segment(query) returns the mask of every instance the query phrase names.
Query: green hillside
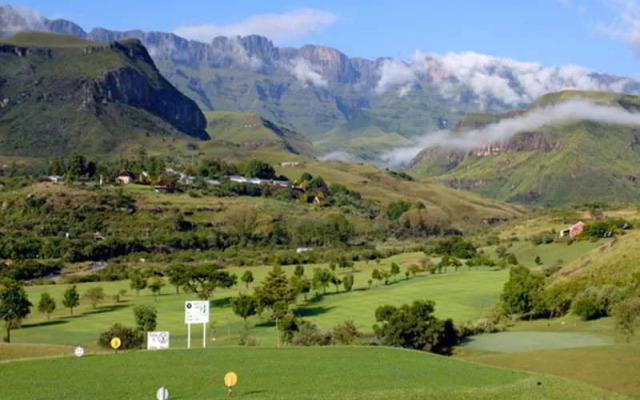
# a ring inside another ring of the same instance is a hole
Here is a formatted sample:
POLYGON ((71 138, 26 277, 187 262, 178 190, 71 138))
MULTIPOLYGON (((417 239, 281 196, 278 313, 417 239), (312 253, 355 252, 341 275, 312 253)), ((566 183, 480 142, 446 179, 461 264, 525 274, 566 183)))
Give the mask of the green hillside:
POLYGON ((24 156, 48 156, 65 153, 74 149, 81 149, 85 154, 104 155, 125 147, 133 141, 149 136, 208 138, 205 118, 195 103, 179 92, 160 75, 144 47, 136 40, 108 43, 93 43, 72 36, 31 32, 23 32, 0 42, 0 151, 3 155, 24 156))
POLYGON ((635 231, 600 246, 564 268, 557 274, 556 284, 567 285, 575 292, 586 289, 591 286, 599 286, 609 284, 619 286, 624 286, 631 282, 634 274, 640 273, 640 265, 637 258, 640 253, 640 232, 635 231))
POLYGON ((62 396, 66 399, 121 399, 132 400, 153 398, 157 389, 163 386, 168 388, 171 398, 188 399, 210 399, 227 397, 222 377, 229 371, 237 372, 238 381, 233 397, 259 399, 417 399, 421 398, 438 399, 578 399, 583 400, 624 398, 615 394, 571 381, 478 365, 412 351, 384 348, 219 348, 215 349, 147 352, 134 352, 115 355, 88 356, 80 359, 69 357, 0 364, 0 373, 6 383, 0 386, 0 397, 9 400, 42 400, 62 396))
MULTIPOLYGON (((453 187, 472 191, 487 197, 516 202, 556 206, 586 201, 634 202, 640 194, 640 175, 636 167, 640 164, 640 149, 636 127, 583 121, 567 121, 516 134, 505 143, 496 145, 498 149, 487 153, 480 149, 463 152, 440 149, 426 150, 415 159, 410 172, 419 175, 435 177, 453 187)), ((640 101, 640 97, 607 93, 585 92, 562 92, 543 97, 534 107, 574 98, 587 99, 596 103, 619 107, 632 111, 640 101)), ((514 113, 495 116, 473 115, 461 122, 461 129, 478 128, 505 118, 513 117, 514 113)))
POLYGON ((241 113, 221 111, 210 111, 205 113, 207 120, 207 131, 214 140, 219 142, 223 145, 237 146, 248 150, 262 148, 284 151, 290 153, 308 156, 314 156, 319 153, 309 141, 302 134, 273 123, 253 113, 241 113))

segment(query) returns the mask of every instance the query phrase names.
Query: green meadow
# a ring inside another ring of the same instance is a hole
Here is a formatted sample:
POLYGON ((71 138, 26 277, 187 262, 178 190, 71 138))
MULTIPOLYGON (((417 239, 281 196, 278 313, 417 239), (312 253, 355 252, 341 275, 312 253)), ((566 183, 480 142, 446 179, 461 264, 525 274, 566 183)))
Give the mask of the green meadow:
POLYGON ((157 389, 164 386, 169 390, 171 399, 194 399, 203 400, 227 397, 222 377, 229 371, 236 372, 239 378, 233 397, 252 399, 400 399, 574 399, 579 400, 602 399, 615 399, 624 397, 586 385, 561 379, 484 366, 420 352, 380 347, 333 347, 328 348, 225 348, 202 350, 175 350, 120 353, 116 355, 94 355, 81 358, 69 357, 0 363, 0 374, 4 382, 0 387, 0 398, 15 400, 40 400, 62 398, 66 400, 105 399, 133 400, 154 398, 157 389))
MULTIPOLYGON (((353 320, 361 332, 370 333, 374 322, 374 312, 377 307, 385 304, 400 305, 419 299, 428 299, 436 302, 436 315, 440 318, 451 318, 458 323, 481 317, 486 309, 496 300, 508 275, 508 271, 495 271, 486 269, 461 267, 456 273, 451 267, 447 273, 432 275, 423 273, 409 279, 405 278, 404 273, 397 276, 397 282, 392 278, 389 285, 376 281, 369 288, 372 270, 376 268, 388 269, 391 262, 400 263, 404 272, 407 263, 416 262, 425 256, 421 253, 407 253, 380 262, 356 263, 354 275, 355 279, 354 291, 346 293, 341 286, 338 294, 333 286, 327 288, 327 294, 318 300, 299 297, 296 314, 316 323, 322 328, 329 330, 344 320, 353 320)), ((35 305, 43 292, 51 294, 57 302, 57 308, 50 321, 34 309, 22 328, 12 332, 12 340, 17 343, 40 343, 94 347, 100 332, 119 322, 129 326, 134 324, 132 309, 137 304, 150 304, 158 309, 158 330, 166 330, 171 332, 172 347, 186 347, 186 327, 184 323, 184 301, 197 299, 192 294, 176 294, 174 286, 164 286, 161 296, 155 297, 146 289, 138 295, 129 288, 129 281, 85 283, 77 285, 81 297, 88 288, 102 285, 108 298, 94 310, 87 301, 81 298, 81 305, 71 317, 69 311, 62 306, 62 295, 68 285, 59 285, 27 287, 28 297, 35 305), (128 290, 127 295, 118 303, 111 297, 123 289, 128 290)), ((239 275, 249 268, 257 280, 247 289, 242 282, 233 288, 216 291, 212 300, 212 324, 208 328, 208 346, 236 345, 240 337, 245 333, 243 320, 233 314, 230 303, 232 297, 247 291, 252 292, 271 267, 238 267, 229 269, 239 275)), ((256 316, 249 319, 249 334, 259 339, 261 345, 277 345, 277 333, 272 322, 256 316)), ((202 326, 193 326, 192 336, 196 345, 201 346, 202 326)), ((315 267, 323 267, 327 265, 306 265, 304 274, 311 276, 315 267)), ((293 273, 293 265, 284 268, 289 276, 293 273)), ((337 271, 342 275, 350 271, 337 271)))

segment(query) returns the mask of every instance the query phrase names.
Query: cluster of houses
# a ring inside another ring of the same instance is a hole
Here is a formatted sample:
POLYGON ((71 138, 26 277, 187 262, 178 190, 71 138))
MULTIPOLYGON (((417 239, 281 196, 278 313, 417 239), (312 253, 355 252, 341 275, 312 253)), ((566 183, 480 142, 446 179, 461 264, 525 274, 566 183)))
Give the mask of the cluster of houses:
MULTIPOLYGON (((264 179, 233 175, 224 177, 232 182, 241 183, 246 183, 258 185, 271 185, 283 187, 290 187, 289 181, 283 180, 264 179)), ((135 183, 148 183, 149 179, 149 175, 145 172, 134 173, 130 172, 123 172, 116 178, 116 182, 123 185, 129 185, 135 183)), ((181 172, 171 168, 168 168, 164 171, 166 175, 177 176, 177 181, 181 184, 186 185, 190 185, 194 184, 196 177, 181 172)), ((153 186, 157 191, 170 191, 173 187, 172 181, 160 181, 153 186)), ((221 185, 223 181, 216 179, 204 179, 205 184, 214 186, 221 185)))

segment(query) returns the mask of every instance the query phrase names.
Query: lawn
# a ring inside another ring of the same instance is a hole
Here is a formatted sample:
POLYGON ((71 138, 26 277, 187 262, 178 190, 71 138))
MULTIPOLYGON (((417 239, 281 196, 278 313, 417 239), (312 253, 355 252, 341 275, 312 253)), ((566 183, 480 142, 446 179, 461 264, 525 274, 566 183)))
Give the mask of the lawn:
MULTIPOLYGON (((481 316, 486 308, 497 299, 508 274, 508 271, 491 271, 486 269, 468 270, 465 266, 456 273, 452 269, 446 274, 433 275, 425 274, 406 280, 403 275, 398 276, 398 282, 387 286, 377 281, 369 289, 368 281, 374 268, 388 268, 392 261, 402 263, 415 261, 425 256, 420 253, 408 253, 385 260, 379 265, 375 263, 356 263, 354 292, 335 294, 333 286, 328 289, 328 294, 320 300, 305 302, 300 296, 298 314, 317 323, 322 329, 329 329, 346 319, 352 319, 362 332, 370 332, 374 321, 374 311, 378 306, 388 304, 399 305, 421 299, 428 299, 436 301, 436 315, 441 318, 452 318, 457 322, 464 322, 481 316)), ((35 305, 43 292, 49 292, 59 304, 50 322, 33 308, 30 317, 24 321, 23 328, 12 332, 13 341, 19 343, 45 343, 49 344, 95 346, 98 334, 117 322, 127 325, 134 325, 132 309, 137 304, 150 304, 156 307, 159 315, 157 329, 170 331, 172 335, 172 347, 186 347, 186 332, 183 310, 185 300, 194 300, 194 295, 177 294, 171 285, 164 288, 161 296, 155 298, 146 290, 137 295, 129 289, 129 281, 78 284, 78 289, 81 295, 89 288, 102 285, 109 299, 94 310, 84 298, 72 317, 62 305, 62 294, 68 285, 26 287, 29 298, 35 305), (122 289, 127 289, 128 293, 120 303, 115 303, 111 297, 122 289)), ((231 289, 216 291, 212 303, 212 315, 214 331, 209 333, 211 341, 208 346, 235 345, 244 332, 243 321, 231 312, 230 298, 246 290, 243 283, 231 289)), ((250 318, 251 334, 259 339, 262 345, 277 345, 277 334, 273 324, 257 317, 250 318)), ((254 286, 264 278, 270 267, 251 267, 257 282, 248 289, 251 293, 254 286)), ((201 326, 193 326, 194 343, 200 344, 201 326)), ((240 276, 247 267, 230 269, 240 276)), ((306 266, 306 275, 311 277, 314 266, 306 266)), ((285 270, 291 276, 294 267, 289 265, 285 270)), ((347 271, 337 271, 341 275, 347 271)))
POLYGON ((582 381, 606 389, 622 393, 640 399, 640 382, 639 375, 640 345, 636 344, 599 347, 588 347, 568 349, 539 351, 524 353, 483 354, 479 353, 468 355, 462 358, 470 361, 508 368, 520 369, 539 373, 550 374, 582 381))
POLYGON ((226 397, 226 390, 222 384, 223 375, 229 371, 237 372, 239 379, 234 394, 235 398, 268 399, 428 399, 616 399, 616 395, 590 386, 560 379, 471 364, 444 357, 406 350, 374 347, 361 347, 349 348, 334 347, 330 348, 233 348, 198 350, 180 350, 135 352, 106 355, 93 355, 79 359, 71 357, 4 363, 0 363, 0 376, 4 377, 0 389, 0 398, 8 400, 91 399, 97 400, 106 399, 132 400, 153 398, 157 389, 162 386, 168 387, 172 399, 197 399, 202 400, 226 397))

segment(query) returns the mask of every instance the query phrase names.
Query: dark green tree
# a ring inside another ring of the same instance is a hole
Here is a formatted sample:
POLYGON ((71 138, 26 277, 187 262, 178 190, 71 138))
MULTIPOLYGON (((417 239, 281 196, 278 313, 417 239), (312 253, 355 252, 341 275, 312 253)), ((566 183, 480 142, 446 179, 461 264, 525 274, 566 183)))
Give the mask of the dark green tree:
POLYGON ((168 267, 167 273, 168 279, 170 284, 174 286, 177 294, 179 294, 180 288, 184 286, 187 282, 188 277, 187 276, 187 267, 181 264, 173 264, 168 267))
POLYGON ((295 301, 297 294, 296 290, 290 285, 285 273, 281 266, 274 266, 265 279, 261 286, 255 288, 255 295, 258 302, 258 309, 261 314, 264 309, 271 309, 273 318, 281 318, 287 311, 291 303, 295 301))
POLYGON ((56 302, 50 294, 46 292, 42 294, 38 303, 38 311, 41 313, 46 314, 48 320, 50 320, 50 316, 55 310, 56 306, 56 302))
POLYGON ((249 270, 246 270, 241 277, 241 281, 245 283, 247 289, 249 288, 249 284, 253 282, 254 282, 254 277, 253 273, 249 270))
POLYGON ((391 264, 390 273, 394 278, 394 279, 397 283, 397 275, 400 274, 401 271, 399 265, 396 263, 394 262, 391 264))
POLYGON ((160 277, 156 276, 149 281, 148 286, 151 291, 156 298, 157 300, 157 296, 160 295, 162 289, 165 285, 164 280, 160 277))
POLYGON ((234 314, 244 319, 244 324, 245 330, 247 327, 247 319, 252 316, 256 315, 257 311, 258 303, 254 296, 251 296, 243 294, 239 294, 239 296, 232 299, 232 307, 234 314))
POLYGON ((511 313, 525 315, 530 314, 534 311, 536 303, 541 295, 543 295, 544 282, 544 278, 541 274, 534 273, 524 266, 516 266, 511 269, 509 280, 505 284, 500 298, 505 305, 507 311, 511 313))
POLYGON ((373 326, 377 336, 382 339, 385 345, 428 351, 441 354, 450 354, 453 347, 459 343, 459 336, 451 320, 442 321, 433 316, 435 308, 435 303, 431 301, 416 301, 412 304, 399 307, 389 306, 381 306, 376 310, 375 315, 377 324, 373 326))
POLYGON ((70 309, 70 315, 73 315, 73 309, 80 305, 80 296, 77 290, 76 284, 64 290, 63 299, 63 304, 65 307, 70 309))
POLYGON ((294 276, 299 277, 305 276, 304 275, 305 271, 304 266, 300 265, 297 265, 294 270, 294 276))
POLYGON ((157 325, 157 312, 156 308, 148 305, 139 305, 133 308, 133 312, 136 325, 137 328, 145 333, 150 332, 155 330, 157 325))
POLYGON ((186 267, 186 271, 184 289, 188 292, 195 293, 200 299, 205 300, 210 299, 217 288, 229 288, 233 286, 237 283, 237 275, 224 271, 224 267, 214 264, 203 264, 186 267))
POLYGON ((345 291, 349 292, 352 291, 354 284, 354 277, 352 273, 350 273, 346 275, 343 280, 343 284, 345 291))
POLYGON ((147 280, 142 274, 138 273, 133 273, 129 275, 130 283, 130 287, 131 289, 136 291, 136 296, 139 296, 139 292, 147 287, 148 282, 147 280))
POLYGON ((31 303, 28 299, 27 295, 23 288, 15 281, 5 279, 0 284, 0 318, 5 322, 6 330, 5 342, 10 343, 11 337, 11 330, 19 327, 22 321, 30 312, 31 303))

